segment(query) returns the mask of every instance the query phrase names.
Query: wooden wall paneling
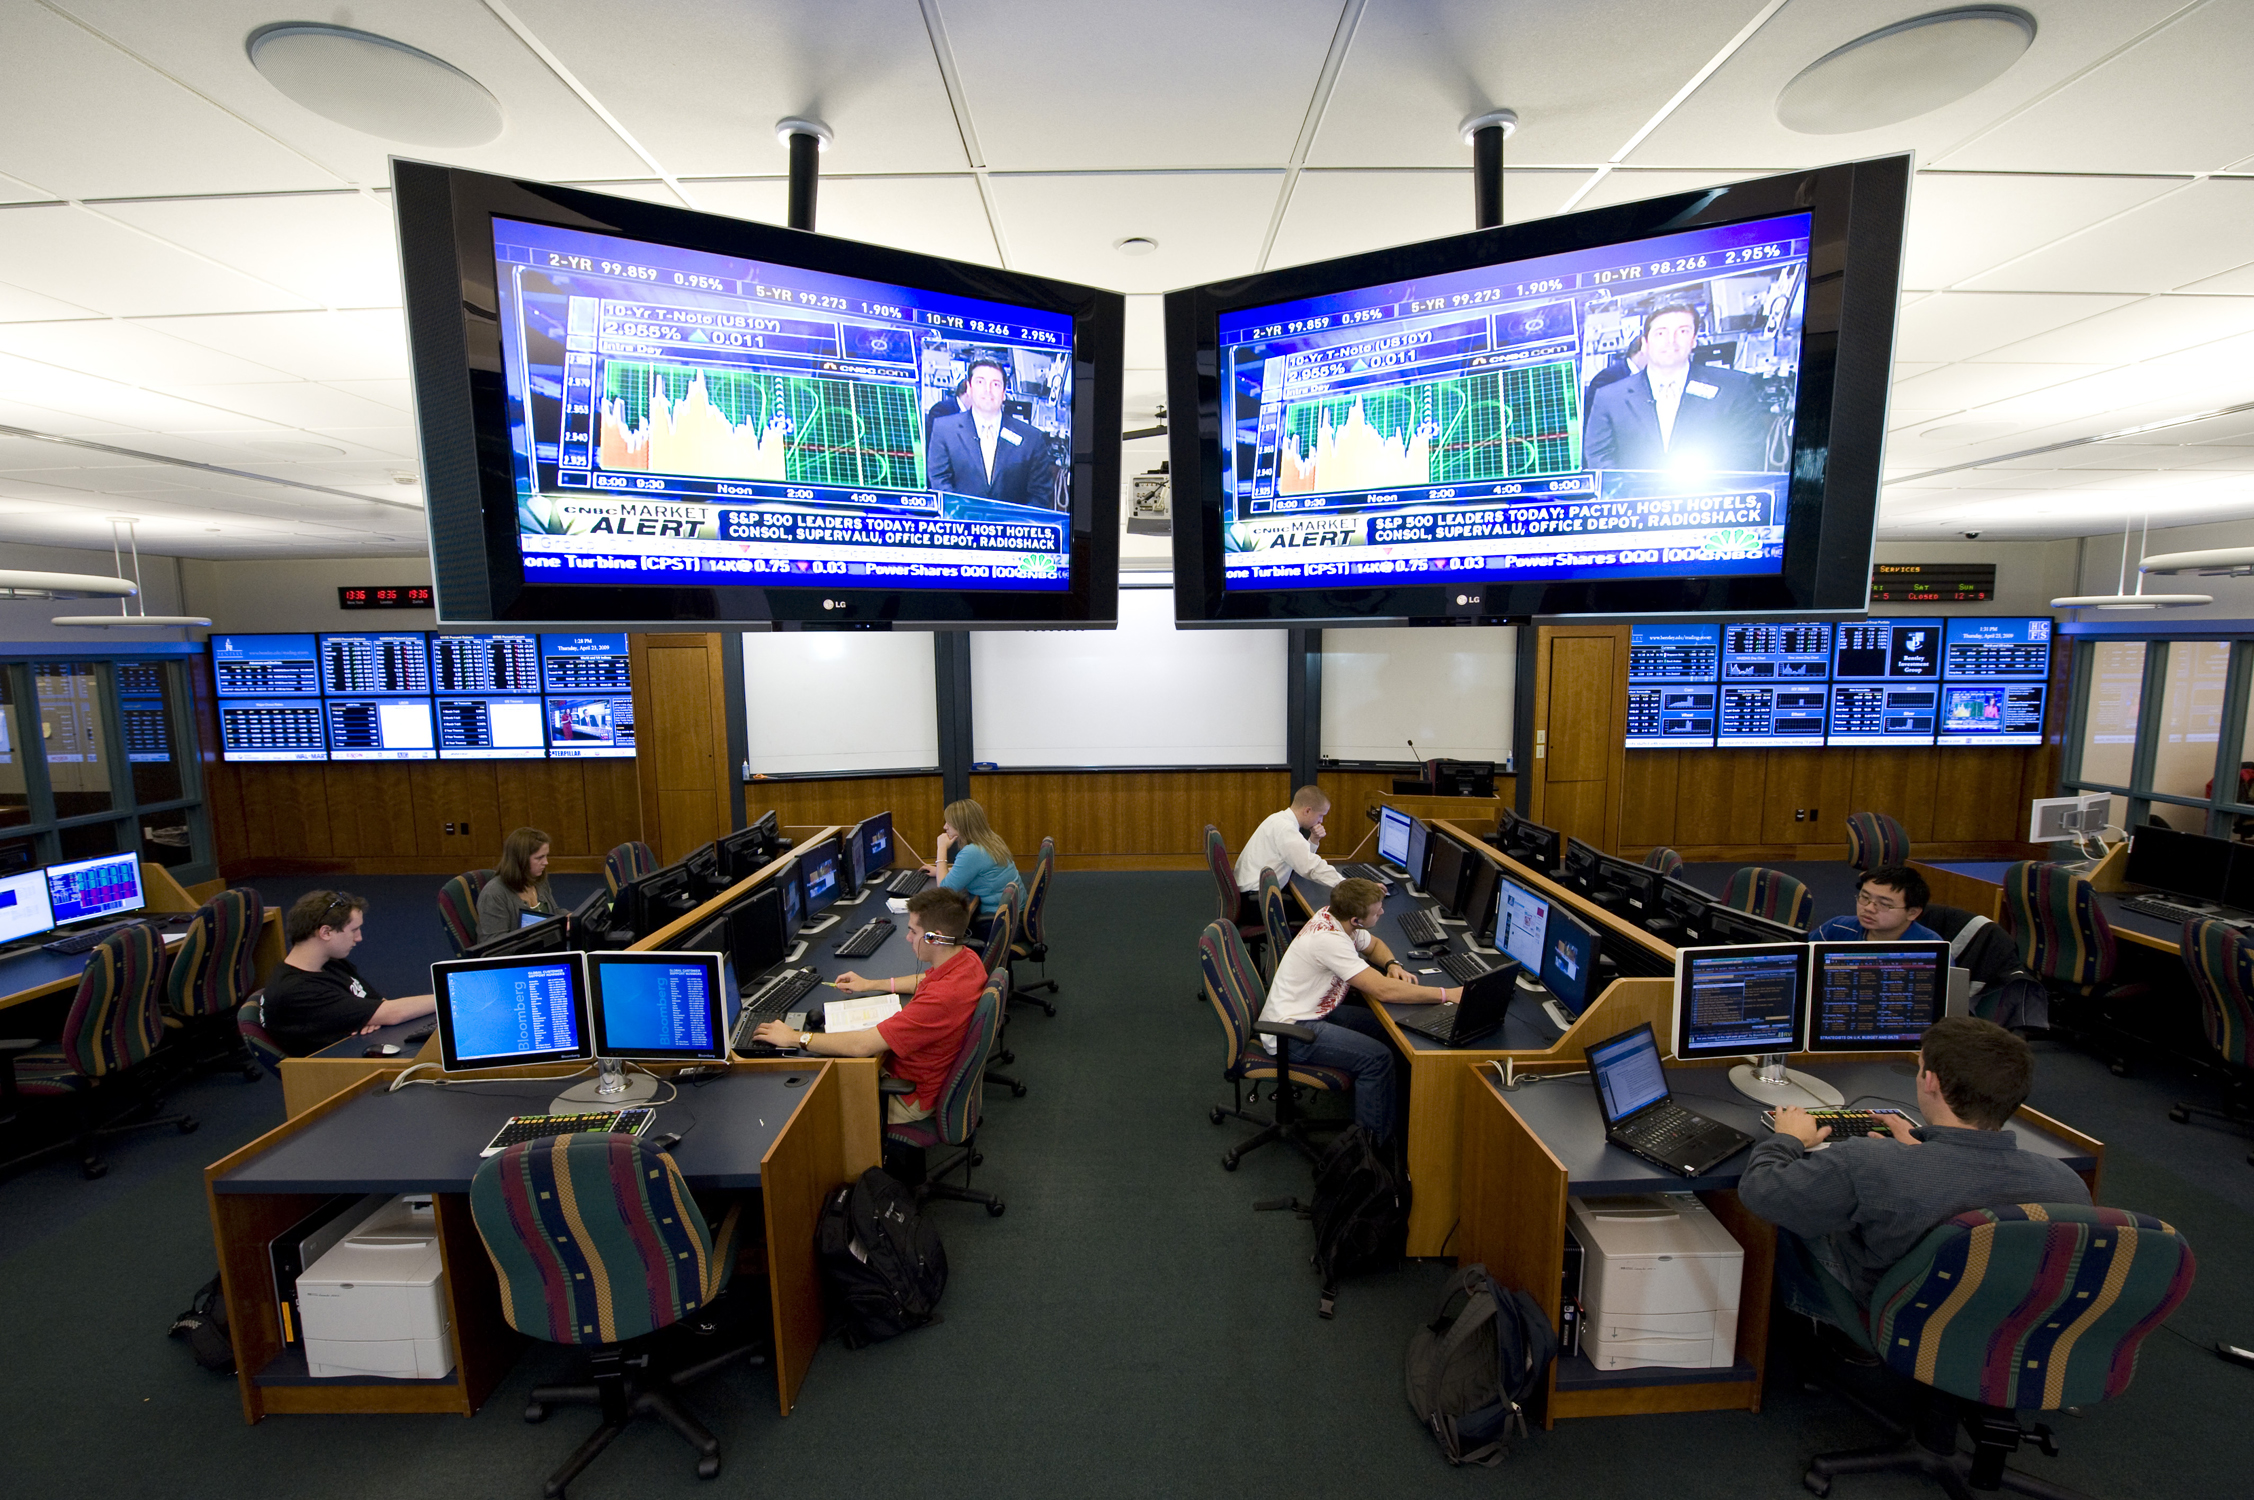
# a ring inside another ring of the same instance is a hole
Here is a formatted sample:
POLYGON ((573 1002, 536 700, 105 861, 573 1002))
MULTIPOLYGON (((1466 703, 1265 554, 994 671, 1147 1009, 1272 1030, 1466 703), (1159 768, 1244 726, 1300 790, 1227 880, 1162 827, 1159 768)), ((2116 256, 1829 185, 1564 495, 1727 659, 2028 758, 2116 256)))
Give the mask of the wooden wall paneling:
POLYGON ((588 847, 600 867, 600 857, 619 844, 643 839, 639 786, 639 760, 611 759, 581 760, 588 847))
POLYGON ((1674 846, 1677 838, 1677 805, 1679 794, 1679 775, 1686 752, 1662 750, 1628 751, 1624 760, 1619 837, 1622 852, 1636 858, 1654 846, 1674 846))
POLYGON ((408 767, 417 833, 416 850, 423 856, 444 859, 448 867, 461 871, 492 867, 498 857, 503 834, 495 771, 495 762, 422 762, 408 767), (452 835, 444 831, 447 823, 455 826, 452 835))
MULTIPOLYGON (((818 780, 756 779, 744 786, 746 820, 755 820, 772 808, 787 837, 803 838, 803 831, 833 825, 848 827, 877 812, 890 810, 897 834, 908 846, 895 845, 896 864, 920 863, 908 857, 907 847, 912 847, 927 860, 942 822, 943 782, 937 772, 917 775, 828 778, 818 780)), ((1028 854, 1039 846, 1037 836, 1028 847, 1028 854)), ((1007 832, 1014 853, 1019 847, 1007 832)))
POLYGON ((1219 827, 1231 851, 1238 850, 1260 820, 1287 805, 1292 790, 1286 770, 1197 770, 974 773, 970 788, 1013 851, 1035 851, 1042 836, 1056 837, 1059 867, 1194 869, 1204 864, 1203 828, 1209 821, 1219 827))
POLYGON ((1627 626, 1542 627, 1537 649, 1535 791, 1534 820, 1608 851, 1618 847, 1620 794, 1625 775, 1624 718, 1627 626))
POLYGON ((1770 753, 1764 749, 1720 749, 1711 751, 1677 752, 1682 762, 1678 772, 1675 820, 1676 848, 1760 842, 1770 753))
POLYGON ((676 861, 700 845, 732 830, 732 804, 727 777, 735 772, 726 763, 727 734, 722 640, 716 634, 631 635, 632 662, 643 835, 664 862, 676 861))
MULTIPOLYGON (((2002 841, 2018 841, 2027 829, 2027 812, 2022 788, 2028 764, 2040 751, 2001 747, 1941 747, 1932 754, 1944 758, 1933 796, 1931 841, 1938 843, 2002 841)), ((1913 852, 1919 836, 1913 832, 1913 852)))
POLYGON ((334 853, 343 858, 379 860, 389 856, 414 856, 420 852, 420 831, 406 766, 377 763, 331 763, 324 771, 326 809, 334 853))
MULTIPOLYGON (((1852 762, 1850 804, 1839 809, 1837 820, 1844 841, 1846 816, 1853 811, 1887 812, 1903 824, 1913 844, 1935 838, 1931 813, 1938 777, 1948 751, 1931 748, 1868 747, 1847 752, 1852 762)), ((1833 822, 1832 810, 1825 808, 1824 819, 1833 822)))
MULTIPOLYGON (((609 846, 593 847, 588 828, 585 766, 607 764, 600 761, 507 761, 494 763, 497 827, 500 837, 519 827, 535 827, 549 835, 552 860, 593 856, 598 860, 609 846)), ((494 842, 496 857, 500 846, 498 836, 494 842)))
POLYGON ((1801 845, 1838 845, 1838 857, 1844 859, 1846 817, 1852 789, 1853 762, 1833 749, 1769 749, 1762 822, 1763 841, 1772 844, 1801 845), (1796 811, 1808 812, 1811 816, 1796 818, 1796 811))

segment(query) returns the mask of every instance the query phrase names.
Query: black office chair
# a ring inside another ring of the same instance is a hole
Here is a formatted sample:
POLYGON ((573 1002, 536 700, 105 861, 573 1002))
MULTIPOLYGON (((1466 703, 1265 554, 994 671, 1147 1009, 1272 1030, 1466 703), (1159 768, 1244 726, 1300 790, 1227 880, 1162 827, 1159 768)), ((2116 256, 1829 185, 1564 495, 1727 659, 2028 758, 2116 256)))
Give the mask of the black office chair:
POLYGON ((1008 951, 1012 1002, 1030 1003, 1052 1018, 1056 1013, 1052 1001, 1033 998, 1038 992, 1058 993, 1058 982, 1046 976, 1047 945, 1045 938, 1045 906, 1055 864, 1055 840, 1049 836, 1043 838, 1023 904, 1017 934, 1008 951), (1029 982, 1018 982, 1014 965, 1019 959, 1041 965, 1044 978, 1029 982))
POLYGON ((1022 1098, 1029 1092, 1027 1084, 999 1071, 996 1065, 1008 1066, 1015 1063, 1015 1053, 1007 1049, 1005 1042, 1011 998, 1010 955, 1021 912, 1020 888, 1014 881, 1005 886, 1003 898, 988 928, 981 957, 990 982, 998 981, 1001 999, 997 1036, 986 1066, 985 1080, 1009 1087, 1013 1097, 1022 1098))
MULTIPOLYGON (((934 1197, 981 1203, 991 1217, 1000 1217, 1007 1207, 998 1196, 971 1188, 972 1170, 985 1162, 976 1140, 982 1112, 984 1082, 992 1077, 987 1064, 1000 1032, 1007 974, 991 975, 979 998, 955 1060, 931 1115, 915 1122, 893 1123, 887 1111, 883 1128, 888 1168, 897 1162, 901 1179, 911 1184, 919 1201, 934 1197), (941 1147, 954 1147, 956 1152, 936 1164, 930 1162, 929 1153, 941 1147), (963 1176, 959 1186, 943 1179, 958 1168, 963 1176)), ((886 1075, 880 1079, 880 1111, 889 1098, 910 1093, 908 1082, 886 1075)))

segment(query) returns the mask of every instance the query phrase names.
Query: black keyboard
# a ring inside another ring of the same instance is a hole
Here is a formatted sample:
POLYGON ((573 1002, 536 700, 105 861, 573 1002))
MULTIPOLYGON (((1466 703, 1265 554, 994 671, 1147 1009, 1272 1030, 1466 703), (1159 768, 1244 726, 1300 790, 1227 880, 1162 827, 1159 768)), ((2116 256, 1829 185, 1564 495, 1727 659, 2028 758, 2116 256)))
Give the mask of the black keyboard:
POLYGON ((1428 947, 1444 944, 1448 939, 1448 933, 1433 910, 1419 908, 1402 914, 1398 920, 1403 934, 1413 946, 1428 947))
POLYGON ((1711 1142, 1717 1146, 1740 1134, 1733 1128, 1670 1104, 1654 1110, 1642 1119, 1621 1128, 1621 1134, 1639 1149, 1667 1158, 1673 1158, 1687 1146, 1711 1142))
POLYGON ((1337 866, 1342 877, 1368 880, 1382 884, 1388 884, 1394 878, 1377 866, 1364 863, 1337 866))
POLYGON ((1465 985, 1495 970, 1496 964, 1476 954, 1444 953, 1436 956, 1436 961, 1445 974, 1459 986, 1465 985))
MULTIPOLYGON (((1882 1108, 1878 1109, 1820 1109, 1807 1112, 1818 1126, 1828 1126, 1831 1131, 1830 1139, 1837 1140, 1861 1136, 1890 1134, 1885 1120, 1899 1117, 1914 1126, 1916 1122, 1900 1109, 1882 1108)), ((1763 1120, 1773 1131, 1776 1110, 1768 1110, 1763 1112, 1763 1120)))
POLYGON ((2223 913, 2211 910, 2203 911, 2173 903, 2157 897, 2139 896, 2122 899, 2122 906, 2127 911, 2166 922, 2178 924, 2190 920, 2203 920, 2221 917, 2223 913))
POLYGON ((116 923, 65 936, 42 945, 44 951, 62 955, 75 955, 89 952, 104 939, 129 924, 125 923, 116 923))
POLYGON ((1442 1002, 1422 1009, 1408 1016, 1395 1015, 1396 1023, 1405 1029, 1410 1030, 1444 1044, 1453 1044, 1454 1031, 1460 1006, 1457 1002, 1442 1002))
POLYGON ((891 896, 905 897, 912 895, 924 889, 930 884, 931 878, 927 872, 918 869, 901 872, 893 876, 885 888, 891 896))
POLYGON ((561 1135, 593 1132, 641 1136, 655 1119, 656 1110, 649 1107, 635 1107, 615 1111, 515 1116, 506 1121, 479 1154, 492 1156, 515 1144, 561 1135))
POLYGON ((784 971, 746 999, 731 1037, 731 1049, 739 1054, 748 1055, 753 1033, 764 1021, 780 1019, 798 1007, 798 1003, 821 984, 819 976, 810 968, 784 971))
POLYGON ((878 918, 865 923, 832 948, 836 956, 847 958, 861 958, 875 953, 895 929, 895 924, 888 919, 878 918))

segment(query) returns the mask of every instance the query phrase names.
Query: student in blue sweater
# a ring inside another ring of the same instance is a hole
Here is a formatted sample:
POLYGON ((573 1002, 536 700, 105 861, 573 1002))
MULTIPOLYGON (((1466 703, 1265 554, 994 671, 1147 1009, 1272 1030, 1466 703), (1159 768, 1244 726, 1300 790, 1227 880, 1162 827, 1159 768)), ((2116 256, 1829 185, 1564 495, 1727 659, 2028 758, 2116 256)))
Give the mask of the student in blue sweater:
POLYGON ((1917 922, 1930 898, 1928 884, 1916 871, 1902 866, 1881 866, 1863 873, 1858 881, 1854 914, 1834 917, 1809 935, 1815 942, 1927 942, 1942 941, 1938 933, 1917 922))
POLYGON ((965 798, 945 806, 943 831, 936 842, 934 860, 924 868, 940 885, 957 890, 972 899, 975 918, 981 930, 1001 904, 1006 886, 1014 882, 1023 890, 1023 880, 1007 844, 995 833, 980 802, 965 798))

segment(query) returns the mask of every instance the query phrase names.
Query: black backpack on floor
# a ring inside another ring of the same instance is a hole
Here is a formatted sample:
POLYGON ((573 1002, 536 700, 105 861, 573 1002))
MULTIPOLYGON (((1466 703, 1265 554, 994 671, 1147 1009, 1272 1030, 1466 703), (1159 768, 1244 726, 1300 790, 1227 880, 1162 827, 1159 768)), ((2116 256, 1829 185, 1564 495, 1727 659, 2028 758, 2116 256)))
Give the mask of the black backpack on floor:
POLYGON ((936 1308, 947 1281, 946 1257, 935 1228, 920 1212, 911 1191, 878 1168, 871 1168, 856 1182, 837 1187, 827 1197, 817 1224, 817 1248, 830 1324, 848 1348, 859 1348, 940 1320, 936 1308))
POLYGON ((216 1274, 195 1293, 191 1306, 176 1316, 168 1331, 171 1338, 186 1339, 197 1364, 214 1373, 233 1375, 236 1369, 221 1278, 216 1274))
POLYGON ((1470 1462, 1494 1467, 1508 1454, 1503 1440, 1513 1432, 1526 1436, 1523 1405, 1532 1398, 1557 1350, 1557 1337, 1535 1300, 1521 1289, 1503 1287, 1479 1264, 1459 1268, 1445 1285, 1436 1318, 1412 1336, 1405 1361, 1408 1404, 1439 1442, 1451 1466, 1470 1462))
POLYGON ((1390 1268, 1404 1253, 1411 1191, 1406 1179, 1359 1125, 1343 1130, 1317 1166, 1312 1204, 1309 1211, 1317 1239, 1314 1261, 1324 1280, 1318 1314, 1325 1319, 1333 1317, 1339 1280, 1346 1275, 1390 1268))

